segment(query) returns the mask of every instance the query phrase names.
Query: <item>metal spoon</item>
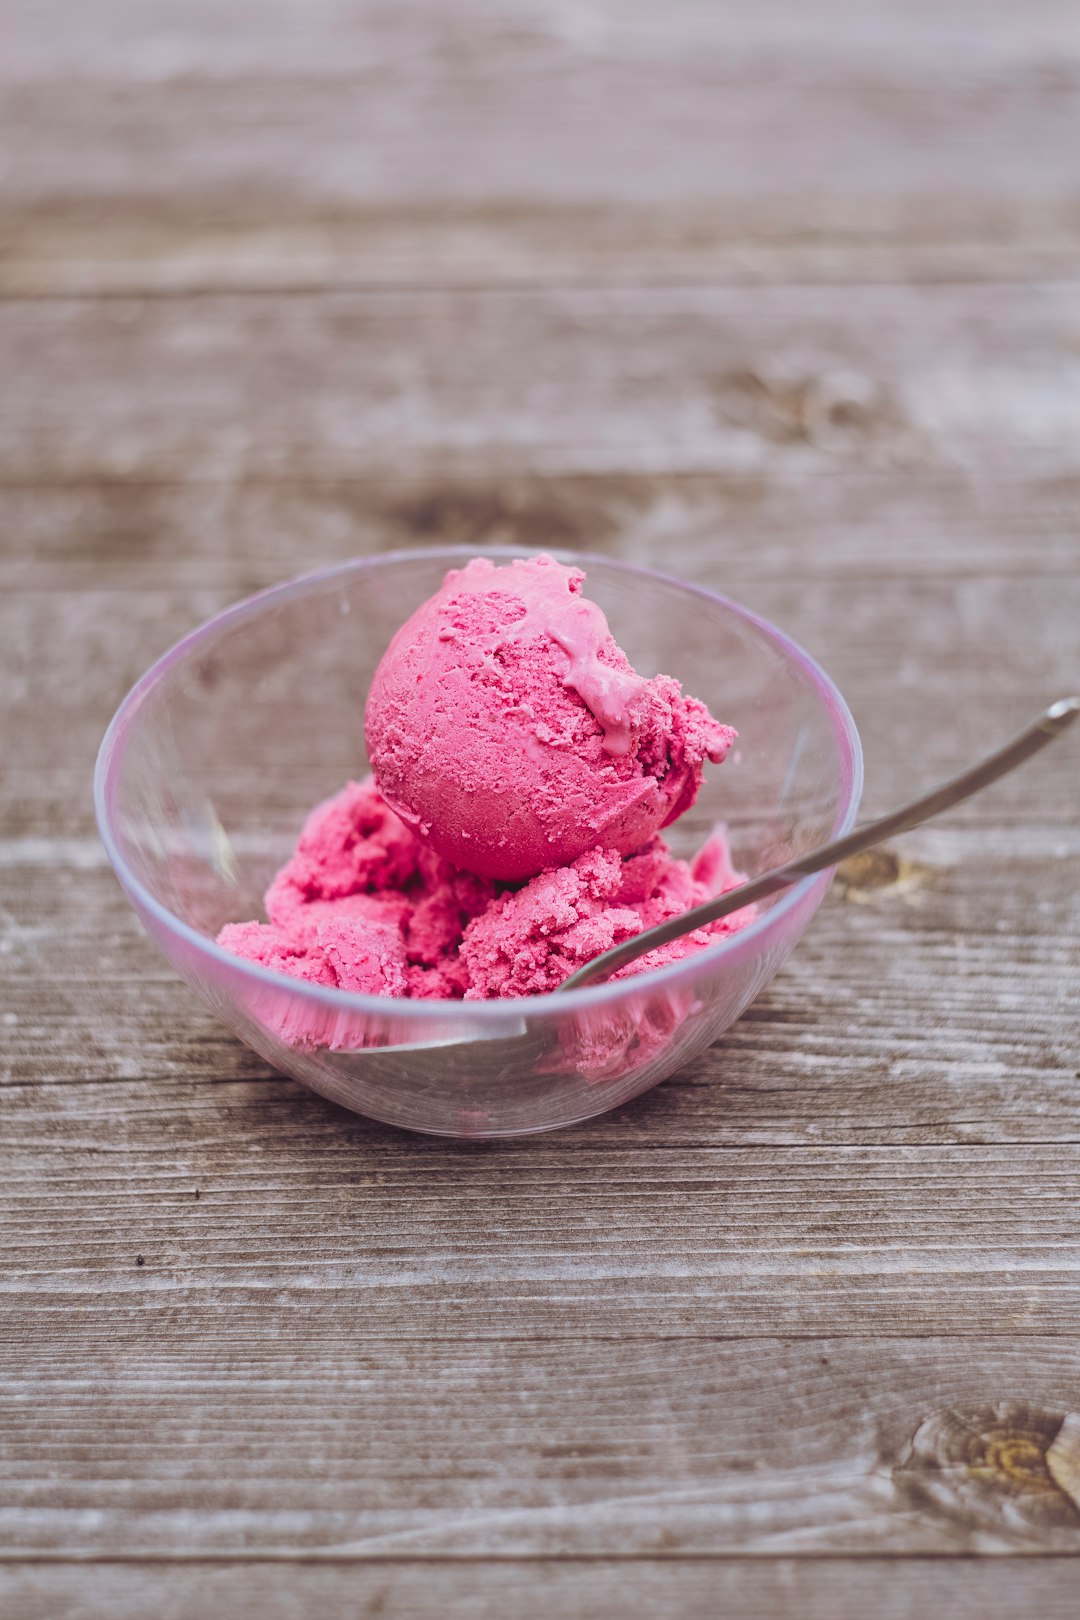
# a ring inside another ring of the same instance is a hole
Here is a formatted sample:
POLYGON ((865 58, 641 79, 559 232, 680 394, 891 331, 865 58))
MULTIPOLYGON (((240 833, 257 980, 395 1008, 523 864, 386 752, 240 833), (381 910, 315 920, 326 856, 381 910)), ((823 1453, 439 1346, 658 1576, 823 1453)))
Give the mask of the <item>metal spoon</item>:
POLYGON ((1080 709, 1080 698, 1072 696, 1053 703, 1012 740, 965 771, 898 809, 806 854, 641 933, 593 959, 568 977, 553 993, 558 994, 604 980, 615 971, 661 945, 723 917, 865 849, 928 820, 968 798, 1026 761, 1073 723, 1080 709))

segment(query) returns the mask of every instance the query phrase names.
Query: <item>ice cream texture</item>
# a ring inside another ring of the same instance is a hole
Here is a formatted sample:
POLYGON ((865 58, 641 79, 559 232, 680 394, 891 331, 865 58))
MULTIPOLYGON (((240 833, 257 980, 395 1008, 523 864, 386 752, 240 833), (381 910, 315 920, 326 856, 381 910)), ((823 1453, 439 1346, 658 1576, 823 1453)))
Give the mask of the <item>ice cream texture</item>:
POLYGON ((377 786, 387 803, 421 840, 456 866, 499 881, 522 882, 600 848, 629 856, 694 803, 706 761, 722 762, 735 736, 669 676, 640 677, 617 644, 600 607, 583 596, 584 573, 542 554, 500 567, 481 557, 448 574, 443 586, 410 617, 394 637, 372 680, 365 717, 368 750, 377 786))
MULTIPOLYGON (((267 922, 227 924, 218 942, 238 956, 309 982, 373 995, 433 999, 472 1000, 524 996, 553 990, 578 967, 608 948, 740 882, 731 866, 722 837, 714 833, 691 864, 674 857, 657 834, 628 859, 611 850, 590 850, 564 867, 548 869, 525 884, 512 886, 464 872, 437 855, 400 821, 369 778, 349 785, 311 811, 294 853, 266 891, 267 922)), ((672 963, 744 925, 748 915, 737 913, 667 944, 623 969, 619 978, 672 963)))
MULTIPOLYGON (((640 677, 614 641, 601 609, 582 595, 583 572, 541 555, 501 567, 481 558, 448 575, 442 588, 401 627, 375 673, 365 712, 373 776, 350 784, 310 812, 290 861, 276 875, 265 897, 267 921, 228 924, 217 937, 224 948, 260 965, 315 984, 384 997, 449 1000, 493 999, 546 993, 599 953, 739 883, 721 834, 714 834, 691 864, 674 856, 658 833, 696 798, 705 760, 722 761, 736 735, 669 676, 640 677)), ((621 978, 672 963, 746 924, 751 913, 740 912, 669 943, 622 969, 621 978)))

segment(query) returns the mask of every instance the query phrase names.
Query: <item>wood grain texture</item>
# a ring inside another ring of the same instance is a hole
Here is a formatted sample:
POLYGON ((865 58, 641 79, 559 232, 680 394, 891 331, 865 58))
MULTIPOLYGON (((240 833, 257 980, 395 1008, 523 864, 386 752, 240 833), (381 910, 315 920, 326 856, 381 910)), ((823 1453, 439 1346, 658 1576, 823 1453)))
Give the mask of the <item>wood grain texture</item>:
MULTIPOLYGON (((644 1333, 703 1334, 935 1332, 945 1320, 956 1335, 1072 1332, 1080 1305, 1080 1261, 1075 1240, 1076 1143, 913 1146, 720 1146, 707 1142, 619 1141, 619 1115, 609 1121, 606 1137, 483 1150, 416 1145, 301 1097, 291 1086, 221 1082, 194 1098, 190 1081, 166 1092, 67 1085, 43 1095, 19 1086, 7 1096, 4 1293, 11 1332, 39 1333, 50 1318, 90 1330, 104 1303, 111 1328, 143 1320, 195 1332, 227 1302, 241 1314, 279 1305, 303 1324, 316 1306, 322 1332, 336 1336, 360 1309, 365 1332, 388 1338, 461 1331, 470 1337, 644 1333)), ((722 1049, 712 1070, 722 1085, 722 1049)))
POLYGON ((298 1614, 907 1616, 1074 1615, 1080 1555, 1080 854, 1076 750, 1069 743, 952 817, 844 870, 795 958, 723 1041, 648 1097, 555 1138, 480 1145, 433 1144, 348 1115, 273 1073, 211 1018, 152 952, 109 872, 92 824, 88 782, 99 737, 121 694, 168 644, 230 601, 302 569, 395 547, 446 543, 596 549, 724 589, 783 626, 824 662, 849 697, 866 740, 869 812, 952 768, 1080 679, 1080 160, 1080 17, 1070 0, 918 6, 603 0, 160 0, 43 1, 0 12, 0 409, 0 1608, 14 1620, 298 1614))
MULTIPOLYGON (((875 469, 832 467, 826 477, 806 477, 797 469, 739 474, 492 475, 470 479, 400 473, 397 477, 249 482, 101 480, 63 484, 0 483, 0 530, 22 541, 0 551, 0 581, 6 590, 215 591, 214 602, 235 599, 288 577, 304 562, 324 567, 375 551, 450 544, 478 549, 493 543, 599 552, 703 580, 737 598, 782 579, 840 581, 859 597, 911 579, 950 594, 961 581, 980 578, 1073 581, 1080 556, 1080 475, 1040 478, 1021 470, 1014 478, 987 468, 976 480, 958 470, 875 469)), ((806 635, 828 633, 817 648, 825 661, 844 623, 807 627, 806 635)))
POLYGON ((568 5, 532 0, 422 0, 421 4, 165 6, 150 17, 128 3, 95 7, 92 23, 53 3, 21 12, 0 53, 0 137, 20 155, 0 181, 0 288, 29 295, 102 290, 529 282, 685 278, 1015 277, 1040 271, 1073 274, 1080 223, 1073 144, 1080 103, 1080 43, 1067 0, 1008 9, 962 0, 930 11, 844 3, 802 7, 677 4, 658 14, 617 1, 568 5))
POLYGON ((340 1558, 445 1557, 785 1555, 1080 1552, 1080 1503, 1056 1482, 1054 1460, 1074 1424, 1075 1347, 1007 1338, 957 1359, 954 1346, 936 1339, 790 1342, 622 1338, 615 1359, 605 1334, 544 1342, 401 1342, 353 1341, 341 1330, 315 1348, 277 1312, 280 1346, 272 1371, 228 1330, 174 1339, 168 1351, 150 1330, 105 1368, 63 1344, 44 1373, 29 1342, 0 1387, 6 1413, 8 1467, 0 1535, 22 1551, 153 1557, 181 1545, 188 1556, 305 1550, 340 1558), (799 1389, 788 1423, 776 1424, 776 1389, 799 1389), (265 1448, 272 1440, 281 1464, 265 1468, 265 1448))
POLYGON ((940 1605, 955 1620, 977 1620, 1036 1612, 1042 1620, 1074 1620, 1076 1565, 1069 1557, 977 1563, 968 1558, 838 1560, 834 1559, 700 1560, 679 1557, 660 1560, 541 1560, 461 1563, 407 1559, 325 1566, 314 1557, 304 1565, 245 1561, 238 1566, 215 1562, 61 1567, 33 1564, 0 1569, 0 1594, 22 1620, 143 1620, 148 1613, 174 1620, 209 1611, 243 1620, 305 1620, 314 1612, 366 1617, 401 1615, 413 1620, 504 1620, 509 1613, 523 1620, 549 1620, 554 1613, 575 1620, 615 1613, 629 1620, 653 1620, 657 1614, 678 1614, 682 1620, 714 1620, 717 1613, 768 1620, 864 1620, 867 1614, 898 1620, 940 1605))
POLYGON ((101 479, 339 479, 412 472, 466 477, 521 473, 825 472, 865 467, 1039 472, 1046 476, 1075 475, 1080 437, 1080 351, 1075 284, 1050 282, 1002 286, 703 287, 353 293, 0 303, 0 364, 25 385, 0 397, 0 481, 17 483, 101 479))

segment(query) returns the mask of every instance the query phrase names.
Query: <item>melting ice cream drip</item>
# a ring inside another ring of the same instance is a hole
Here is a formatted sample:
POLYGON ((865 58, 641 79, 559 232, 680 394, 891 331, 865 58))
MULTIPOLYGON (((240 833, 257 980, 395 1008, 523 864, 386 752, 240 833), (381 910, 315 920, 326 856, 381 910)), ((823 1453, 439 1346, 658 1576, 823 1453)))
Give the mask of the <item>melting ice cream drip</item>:
MULTIPOLYGON (((512 576, 506 590, 525 606, 524 616, 491 637, 492 646, 538 634, 547 634, 570 658, 570 666, 562 680, 563 686, 576 691, 604 731, 603 750, 614 757, 630 754, 634 742, 631 706, 648 684, 645 678, 602 662, 598 652, 612 638, 605 614, 598 605, 579 595, 584 576, 577 570, 566 570, 549 554, 541 553, 532 558, 532 569, 513 562, 506 571, 512 576), (550 571, 535 572, 536 565, 550 565, 550 571)), ((489 559, 476 559, 463 569, 447 575, 447 583, 453 582, 457 595, 492 591, 496 569, 489 559)), ((454 632, 444 629, 441 637, 452 640, 454 632)))
POLYGON ((604 730, 604 750, 614 756, 624 756, 630 752, 633 742, 630 706, 645 687, 646 680, 632 672, 619 670, 601 662, 598 653, 610 634, 603 611, 591 602, 580 600, 572 606, 570 622, 557 627, 548 624, 549 634, 571 659, 570 666, 562 681, 564 685, 576 691, 604 730))

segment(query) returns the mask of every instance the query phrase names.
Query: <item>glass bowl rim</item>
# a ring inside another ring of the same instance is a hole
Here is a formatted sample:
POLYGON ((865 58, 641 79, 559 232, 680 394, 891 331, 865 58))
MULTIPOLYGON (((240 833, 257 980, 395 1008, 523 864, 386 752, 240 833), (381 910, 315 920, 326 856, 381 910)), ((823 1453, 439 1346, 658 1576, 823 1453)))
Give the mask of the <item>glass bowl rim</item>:
MULTIPOLYGON (((537 1014, 559 1015, 614 1004, 660 985, 672 988, 704 971, 716 971, 768 937, 814 888, 828 881, 826 872, 803 878, 782 893, 774 905, 747 926, 665 967, 555 996, 550 992, 521 997, 469 1002, 385 997, 313 984, 241 958, 191 926, 160 902, 133 872, 121 852, 114 826, 115 783, 122 764, 124 738, 147 696, 174 667, 227 626, 255 617, 273 603, 308 594, 341 576, 402 562, 445 561, 448 567, 480 555, 508 560, 536 554, 511 545, 482 547, 436 546, 381 552, 309 571, 261 590, 223 609, 172 644, 144 673, 123 698, 104 734, 94 768, 93 795, 97 827, 110 862, 129 898, 152 915, 161 926, 218 965, 259 985, 293 993, 310 1004, 373 1016, 403 1016, 437 1022, 450 1016, 499 1024, 537 1014)), ((859 734, 847 703, 831 677, 807 651, 768 620, 718 591, 649 567, 600 554, 553 548, 547 553, 570 566, 595 565, 668 585, 728 611, 778 646, 785 657, 803 672, 828 710, 850 768, 846 799, 829 837, 840 837, 854 826, 863 787, 863 756, 859 734)))

